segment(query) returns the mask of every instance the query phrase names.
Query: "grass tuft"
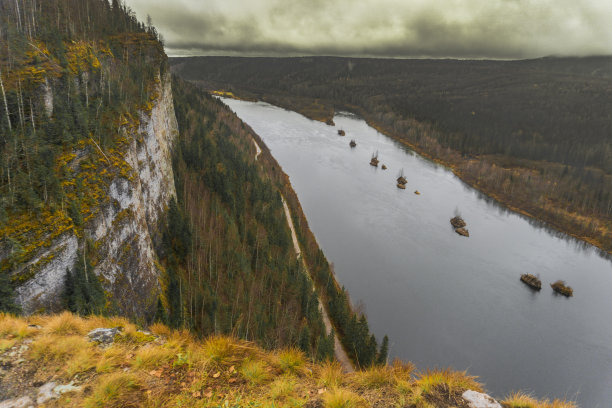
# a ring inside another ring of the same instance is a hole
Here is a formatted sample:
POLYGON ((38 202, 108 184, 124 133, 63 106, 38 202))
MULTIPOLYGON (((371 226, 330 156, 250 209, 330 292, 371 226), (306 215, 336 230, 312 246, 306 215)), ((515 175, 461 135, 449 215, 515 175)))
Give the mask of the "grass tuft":
POLYGON ((70 359, 68 361, 66 365, 66 373, 69 377, 73 377, 76 374, 86 372, 96 367, 97 361, 97 357, 95 350, 89 347, 82 349, 78 350, 76 354, 70 359))
POLYGON ((287 373, 296 374, 300 373, 304 367, 306 362, 304 354, 302 351, 292 348, 281 351, 278 354, 278 362, 279 366, 283 373, 287 373))
POLYGON ((481 384, 476 381, 477 377, 468 375, 466 372, 453 371, 449 369, 441 370, 435 369, 433 370, 428 370, 424 373, 419 374, 417 381, 417 385, 420 387, 424 394, 432 394, 438 386, 443 385, 447 387, 450 393, 457 392, 469 389, 480 392, 484 392, 481 384))
POLYGON ((44 328, 44 331, 49 334, 62 335, 85 335, 87 330, 86 326, 82 318, 69 312, 64 312, 50 318, 44 328))
POLYGON ((258 361, 250 359, 247 359, 240 369, 240 372, 244 378, 248 380, 252 384, 258 385, 264 383, 268 378, 268 373, 265 365, 262 361, 258 361))
POLYGON ((396 385, 397 381, 394 375, 392 368, 387 366, 375 366, 359 372, 355 374, 354 380, 361 388, 374 389, 386 386, 392 386, 396 385))
POLYGON ((57 336, 47 335, 40 338, 33 342, 31 348, 31 356, 36 360, 47 362, 59 362, 64 361, 76 355, 81 350, 89 349, 92 345, 82 336, 57 336))
POLYGON ((203 350, 203 355, 213 362, 218 363, 222 363, 231 356, 234 350, 234 341, 232 338, 221 336, 217 337, 212 337, 207 339, 204 344, 203 350))
POLYGON ((512 394, 505 399, 501 403, 504 408, 577 408, 576 402, 568 401, 563 401, 556 399, 552 401, 548 400, 538 400, 528 394, 520 392, 517 392, 512 394))
POLYGON ((101 357, 98 360, 96 364, 96 372, 101 373, 108 373, 114 370, 118 367, 125 363, 126 357, 126 351, 120 347, 114 346, 105 350, 101 357))
POLYGON ((21 339, 32 336, 37 330, 35 328, 29 327, 28 323, 20 319, 9 314, 0 313, 0 338, 11 338, 15 337, 21 339))
POLYGON ((2 353, 11 348, 16 342, 16 340, 12 339, 1 339, 0 337, 0 353, 2 353))
POLYGON ((269 389, 268 394, 273 400, 280 400, 289 398, 294 396, 294 391, 296 387, 296 383, 294 379, 287 377, 278 377, 274 382, 269 385, 269 389))
POLYGON ((101 379, 98 385, 94 390, 92 395, 86 401, 85 406, 89 408, 109 408, 134 407, 139 405, 140 395, 138 391, 140 384, 138 378, 132 374, 128 373, 119 372, 106 375, 101 379))
POLYGON ((145 346, 136 351, 134 360, 132 366, 137 369, 149 370, 166 364, 173 360, 176 354, 171 350, 157 346, 145 346))
POLYGON ((161 323, 155 323, 149 327, 149 330, 154 334, 161 337, 168 338, 173 334, 172 330, 167 326, 161 323))
POLYGON ((324 394, 323 398, 324 406, 326 408, 355 408, 368 406, 363 399, 353 392, 349 390, 340 388, 333 388, 332 390, 324 394))
POLYGON ((342 367, 338 362, 334 361, 325 361, 320 367, 317 373, 319 378, 318 385, 330 388, 335 387, 341 385, 343 374, 342 367))

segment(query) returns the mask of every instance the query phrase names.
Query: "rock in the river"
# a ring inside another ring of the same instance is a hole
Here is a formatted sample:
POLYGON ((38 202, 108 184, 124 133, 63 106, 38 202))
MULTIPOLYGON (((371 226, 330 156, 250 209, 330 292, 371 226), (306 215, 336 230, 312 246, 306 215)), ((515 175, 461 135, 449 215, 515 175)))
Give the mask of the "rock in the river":
POLYGON ((451 223, 454 228, 463 228, 466 226, 466 222, 459 216, 456 216, 450 220, 451 223))
POLYGON ((462 398, 467 401, 470 408, 502 408, 502 406, 494 399, 487 394, 481 393, 471 390, 467 390, 462 394, 462 398))
POLYGON ((119 332, 119 328, 97 328, 88 333, 88 338, 89 336, 90 341, 99 343, 104 344, 109 344, 114 342, 115 337, 119 332))
POLYGON ((463 228, 456 228, 455 231, 458 234, 467 237, 469 237, 469 231, 467 229, 463 228))

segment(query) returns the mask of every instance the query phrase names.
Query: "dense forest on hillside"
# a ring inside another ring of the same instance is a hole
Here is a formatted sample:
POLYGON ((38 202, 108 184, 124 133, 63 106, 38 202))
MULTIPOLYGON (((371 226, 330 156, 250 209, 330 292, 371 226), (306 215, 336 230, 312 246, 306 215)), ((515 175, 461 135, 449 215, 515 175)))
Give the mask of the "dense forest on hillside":
POLYGON ((423 154, 449 165, 466 181, 512 207, 598 245, 608 251, 612 249, 612 57, 574 58, 549 58, 521 61, 391 60, 320 57, 280 58, 192 57, 171 60, 172 70, 186 79, 195 81, 206 89, 230 91, 240 97, 264 100, 302 113, 312 118, 327 121, 339 110, 349 110, 359 114, 380 130, 407 143, 423 154))
MULTIPOLYGON (((280 192, 287 196, 292 209, 299 205, 279 166, 267 151, 255 160, 254 137, 262 147, 262 141, 221 102, 175 78, 173 85, 175 108, 181 136, 174 153, 173 164, 178 201, 170 206, 161 256, 166 272, 164 284, 167 315, 160 317, 177 327, 186 326, 201 334, 233 334, 245 339, 254 340, 269 348, 292 345, 299 347, 313 357, 324 359, 333 357, 333 334, 328 336, 322 322, 317 294, 302 263, 296 257, 284 213, 280 192)), ((324 256, 316 246, 309 247, 306 253, 316 252, 316 257, 309 257, 307 263, 321 281, 329 283, 327 299, 337 328, 352 352, 353 359, 363 366, 386 361, 386 345, 379 354, 376 341, 369 331, 366 318, 352 313, 345 291, 338 289, 324 256)), ((298 217, 300 238, 307 234, 307 224, 298 217)))
POLYGON ((192 89, 185 82, 173 81, 175 108, 181 136, 174 152, 173 165, 179 203, 171 203, 161 253, 166 272, 165 289, 169 323, 176 327, 187 326, 202 334, 234 334, 241 338, 258 341, 269 348, 294 345, 319 358, 333 357, 333 337, 327 337, 318 307, 317 296, 296 259, 278 190, 254 160, 255 152, 249 134, 219 101, 192 89))
MULTIPOLYGON (((100 0, 0 1, 0 123, 2 159, 0 177, 0 311, 20 312, 13 299, 13 288, 33 277, 41 264, 52 260, 53 253, 30 268, 21 266, 64 233, 73 232, 79 240, 75 264, 66 270, 63 307, 82 315, 119 313, 110 294, 105 291, 103 277, 94 274, 95 265, 103 261, 90 227, 103 205, 117 205, 109 202, 108 189, 115 178, 133 179, 137 176, 123 158, 142 116, 150 113, 159 96, 159 88, 167 66, 162 39, 150 22, 142 25, 123 2, 100 0)), ((173 96, 180 134, 172 153, 177 198, 171 201, 160 232, 154 231, 159 262, 154 268, 162 273, 156 319, 201 335, 228 334, 255 341, 268 348, 296 346, 318 360, 334 356, 334 334, 326 332, 319 309, 319 297, 309 273, 295 255, 279 192, 285 195, 296 220, 311 271, 339 333, 354 361, 362 367, 386 361, 386 340, 380 351, 364 317, 353 313, 346 292, 338 286, 303 217, 297 198, 277 163, 267 151, 255 162, 253 140, 256 136, 223 104, 175 79, 173 96)))
MULTIPOLYGON (((27 0, 13 1, 1 0, 0 5, 0 154, 0 281, 13 286, 28 280, 37 271, 31 270, 15 273, 20 266, 55 238, 73 229, 82 238, 81 246, 93 246, 82 233, 85 224, 95 217, 98 206, 105 198, 105 189, 116 173, 128 177, 130 169, 123 167, 122 148, 128 143, 121 129, 137 126, 138 112, 150 110, 160 76, 160 69, 165 70, 167 59, 159 36, 154 28, 138 22, 131 10, 117 0, 27 0), (73 163, 77 150, 81 158, 73 163)), ((103 308, 112 310, 112 304, 107 304, 101 288, 88 278, 95 256, 89 251, 82 268, 68 274, 70 291, 66 305, 73 311, 93 310, 84 304, 95 298, 96 312, 103 308)), ((3 299, 6 308, 13 307, 9 296, 3 299)))

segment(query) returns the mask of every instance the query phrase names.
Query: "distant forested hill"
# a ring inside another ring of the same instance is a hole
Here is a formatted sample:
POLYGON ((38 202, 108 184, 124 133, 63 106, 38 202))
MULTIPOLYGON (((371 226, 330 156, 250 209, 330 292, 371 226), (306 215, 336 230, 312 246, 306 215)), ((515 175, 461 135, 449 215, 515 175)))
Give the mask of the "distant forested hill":
POLYGON ((171 60, 173 71, 186 79, 196 81, 206 89, 231 91, 240 97, 260 99, 300 112, 314 119, 329 120, 335 110, 348 109, 363 116, 375 127, 409 144, 421 153, 450 165, 464 180, 510 206, 596 244, 608 251, 612 248, 612 57, 556 58, 516 61, 403 60, 335 58, 329 57, 275 58, 192 57, 171 60))

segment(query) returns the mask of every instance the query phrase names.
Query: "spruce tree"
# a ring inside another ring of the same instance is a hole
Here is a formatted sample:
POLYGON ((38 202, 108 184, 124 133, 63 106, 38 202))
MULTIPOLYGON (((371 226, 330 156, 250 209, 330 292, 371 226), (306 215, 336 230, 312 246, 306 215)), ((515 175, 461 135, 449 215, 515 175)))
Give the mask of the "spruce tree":
POLYGON ((382 341, 380 349, 378 353, 377 360, 377 364, 380 365, 386 365, 387 363, 389 340, 387 335, 385 335, 382 341))
POLYGON ((10 277, 5 273, 0 273, 0 312, 5 312, 14 314, 18 314, 21 311, 19 307, 15 302, 15 296, 14 289, 10 281, 10 277))

